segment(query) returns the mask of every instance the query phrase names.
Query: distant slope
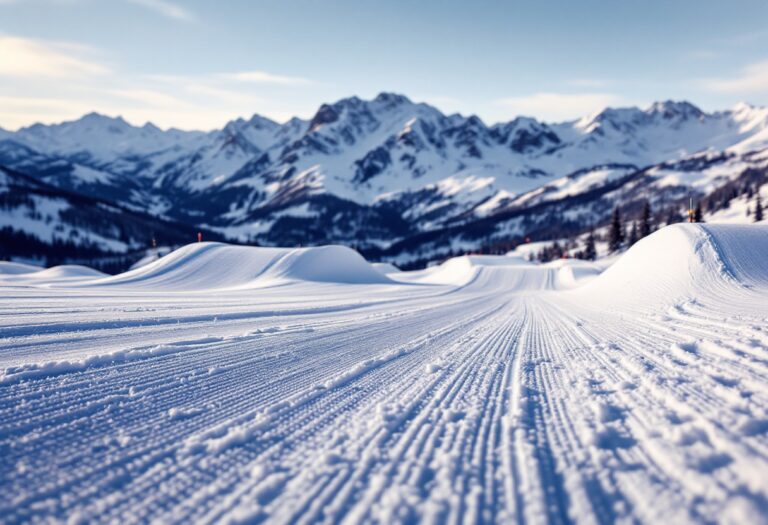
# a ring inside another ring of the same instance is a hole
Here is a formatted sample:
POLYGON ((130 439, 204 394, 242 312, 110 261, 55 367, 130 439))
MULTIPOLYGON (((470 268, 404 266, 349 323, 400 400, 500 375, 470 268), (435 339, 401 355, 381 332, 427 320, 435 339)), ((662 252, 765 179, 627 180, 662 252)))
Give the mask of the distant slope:
POLYGON ((81 284, 88 286, 114 286, 144 289, 184 291, 245 289, 279 285, 294 281, 304 281, 355 284, 391 284, 390 279, 377 271, 357 253, 343 246, 329 246, 293 249, 240 246, 207 242, 187 245, 147 265, 116 276, 98 280, 89 280, 81 284))
MULTIPOLYGON (((132 257, 132 253, 150 247, 153 236, 161 244, 181 244, 196 239, 197 229, 124 208, 108 201, 58 188, 6 167, 0 166, 0 259, 10 258, 42 262, 49 265, 64 261, 86 261, 90 264, 111 269, 122 269, 132 257)), ((205 230, 205 236, 212 240, 221 239, 221 235, 205 230)))

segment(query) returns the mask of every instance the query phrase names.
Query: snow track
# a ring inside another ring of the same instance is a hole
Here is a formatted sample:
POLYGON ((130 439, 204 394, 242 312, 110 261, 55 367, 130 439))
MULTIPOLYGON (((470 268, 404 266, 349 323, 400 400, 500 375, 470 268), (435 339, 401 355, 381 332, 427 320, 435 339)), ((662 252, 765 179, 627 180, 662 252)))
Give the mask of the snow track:
POLYGON ((459 523, 764 522, 768 511, 768 321, 765 231, 701 227, 657 234, 626 255, 625 267, 668 237, 693 239, 680 250, 698 257, 680 271, 694 280, 658 279, 667 288, 645 287, 645 301, 619 300, 610 308, 604 281, 626 279, 615 271, 571 291, 558 290, 559 268, 478 260, 453 263, 459 277, 452 284, 445 265, 431 276, 401 277, 407 283, 343 284, 297 280, 258 290, 157 293, 138 287, 6 287, 0 307, 0 488, 0 515, 5 523, 69 520, 73 522, 327 523, 459 523))

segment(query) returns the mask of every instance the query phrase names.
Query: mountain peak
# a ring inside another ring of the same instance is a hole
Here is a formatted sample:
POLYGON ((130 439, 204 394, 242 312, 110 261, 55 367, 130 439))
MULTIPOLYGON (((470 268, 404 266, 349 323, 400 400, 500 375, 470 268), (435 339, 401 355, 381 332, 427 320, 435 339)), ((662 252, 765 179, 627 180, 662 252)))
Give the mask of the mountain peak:
POLYGON ((126 125, 131 126, 123 118, 122 116, 112 117, 93 111, 86 114, 78 120, 72 121, 72 123, 76 123, 81 122, 85 123, 102 124, 115 124, 126 125))
POLYGON ((340 99, 331 105, 339 110, 346 108, 355 108, 365 104, 365 101, 356 96, 351 96, 340 99))
POLYGON ((643 111, 636 107, 629 107, 617 108, 607 107, 601 111, 587 116, 580 119, 575 123, 575 127, 587 133, 605 134, 605 129, 613 129, 620 132, 626 131, 638 123, 647 120, 647 116, 643 111))
POLYGON ((338 120, 339 116, 339 112, 337 108, 341 101, 340 101, 332 105, 326 104, 322 104, 310 122, 308 130, 310 132, 314 131, 324 125, 332 123, 338 120))
POLYGON ((248 120, 248 124, 254 127, 260 128, 271 129, 279 128, 279 124, 271 119, 258 114, 253 114, 251 118, 248 120))
POLYGON ((375 97, 374 102, 382 103, 391 106, 403 104, 411 104, 412 102, 409 98, 404 95, 390 92, 381 92, 375 97))
POLYGON ((704 116, 704 112, 694 105, 686 101, 677 101, 668 100, 656 102, 651 105, 645 112, 652 116, 656 115, 666 119, 687 119, 689 118, 698 119, 704 116))
POLYGON ((759 106, 742 101, 734 105, 731 111, 734 113, 742 113, 762 110, 767 109, 763 106, 759 106))

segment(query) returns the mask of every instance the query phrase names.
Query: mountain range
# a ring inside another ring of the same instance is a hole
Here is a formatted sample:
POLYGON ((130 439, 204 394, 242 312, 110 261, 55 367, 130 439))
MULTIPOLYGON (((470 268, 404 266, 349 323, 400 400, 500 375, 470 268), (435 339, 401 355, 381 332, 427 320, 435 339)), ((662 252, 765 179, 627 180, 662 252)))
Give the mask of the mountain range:
POLYGON ((13 132, 0 130, 0 241, 6 257, 40 258, 51 250, 16 251, 21 236, 43 245, 67 243, 76 253, 78 245, 104 257, 139 252, 159 237, 166 243, 188 243, 196 231, 204 230, 206 237, 270 245, 347 244, 371 257, 413 267, 452 253, 530 238, 544 239, 578 232, 605 221, 616 204, 631 212, 648 199, 656 210, 679 209, 689 197, 699 198, 746 176, 762 181, 768 165, 768 108, 740 104, 730 110, 707 113, 688 102, 659 101, 646 108, 609 108, 573 121, 552 124, 525 117, 489 126, 476 116, 448 115, 398 94, 382 93, 370 101, 352 97, 321 106, 310 120, 295 118, 281 124, 258 115, 231 121, 221 129, 208 132, 160 129, 149 123, 138 128, 121 119, 92 113, 74 121, 51 125, 36 124, 13 132))

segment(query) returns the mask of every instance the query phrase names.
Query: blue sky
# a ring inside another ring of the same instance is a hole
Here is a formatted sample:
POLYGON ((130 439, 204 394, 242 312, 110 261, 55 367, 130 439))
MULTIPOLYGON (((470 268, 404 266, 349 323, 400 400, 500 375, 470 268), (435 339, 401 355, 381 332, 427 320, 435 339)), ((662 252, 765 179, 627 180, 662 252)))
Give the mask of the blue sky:
POLYGON ((480 0, 343 1, 335 0, 0 0, 0 127, 11 129, 37 121, 58 122, 94 110, 142 124, 149 119, 162 127, 211 129, 223 125, 228 119, 257 113, 282 121, 292 116, 310 117, 319 104, 352 95, 369 98, 381 91, 395 91, 434 105, 447 112, 475 113, 490 124, 524 114, 550 121, 575 118, 609 105, 645 105, 660 99, 687 99, 708 110, 727 108, 740 101, 768 105, 768 1, 563 1, 523 2, 480 0))

